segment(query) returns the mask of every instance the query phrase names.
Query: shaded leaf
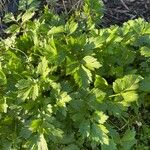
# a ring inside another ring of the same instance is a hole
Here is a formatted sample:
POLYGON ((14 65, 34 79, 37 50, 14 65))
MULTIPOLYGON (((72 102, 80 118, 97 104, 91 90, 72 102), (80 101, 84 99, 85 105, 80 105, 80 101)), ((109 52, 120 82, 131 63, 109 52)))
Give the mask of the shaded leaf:
POLYGON ((135 137, 136 133, 134 129, 130 130, 129 128, 128 131, 127 129, 123 136, 121 140, 121 142, 122 150, 127 149, 125 150, 130 150, 135 143, 136 145, 136 141, 135 137))
POLYGON ((91 128, 91 125, 89 120, 83 120, 80 125, 79 128, 79 130, 83 137, 89 137, 91 128))
POLYGON ((109 139, 107 135, 108 131, 104 125, 100 125, 95 123, 93 123, 91 129, 91 136, 92 140, 98 143, 101 142, 99 143, 108 145, 109 143, 109 139))
POLYGON ((117 145, 112 139, 110 141, 109 139, 109 144, 108 145, 104 144, 101 145, 101 149, 104 150, 118 150, 117 145))
POLYGON ((7 81, 6 77, 4 73, 0 68, 0 86, 2 86, 6 84, 7 82, 7 81))
POLYGON ((141 82, 140 86, 140 90, 145 91, 143 92, 148 92, 149 94, 150 90, 150 76, 148 76, 144 78, 141 82))
POLYGON ((74 144, 71 144, 67 146, 62 149, 63 150, 80 150, 78 146, 74 144))
POLYGON ((78 70, 74 73, 74 78, 76 82, 79 86, 79 87, 88 88, 89 85, 92 81, 92 76, 91 72, 82 65, 81 65, 78 70))

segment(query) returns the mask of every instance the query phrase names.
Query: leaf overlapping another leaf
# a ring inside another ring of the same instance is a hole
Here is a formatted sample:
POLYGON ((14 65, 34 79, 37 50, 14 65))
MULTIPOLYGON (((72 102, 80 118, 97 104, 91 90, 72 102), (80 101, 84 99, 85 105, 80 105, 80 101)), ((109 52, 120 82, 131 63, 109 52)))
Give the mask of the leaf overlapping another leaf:
POLYGON ((150 84, 149 35, 150 24, 142 19, 130 20, 121 27, 117 26, 112 26, 109 28, 99 28, 97 22, 102 16, 102 1, 94 0, 85 0, 83 8, 78 12, 74 13, 72 17, 67 16, 64 20, 64 16, 55 14, 46 7, 40 12, 33 12, 33 5, 35 5, 35 0, 29 0, 30 10, 26 10, 25 1, 20 1, 22 13, 17 16, 9 15, 5 22, 10 23, 10 28, 8 28, 8 37, 1 39, 0 44, 0 143, 0 149, 9 149, 54 150, 77 150, 88 149, 117 150, 144 149, 149 146, 147 143, 149 117, 148 113, 149 103, 150 84), (147 144, 148 146, 142 146, 147 144))
POLYGON ((22 79, 24 80, 20 80, 16 85, 16 86, 19 90, 18 93, 18 97, 24 100, 31 98, 33 100, 34 100, 38 97, 39 93, 39 88, 36 82, 35 84, 32 80, 28 80, 22 79))

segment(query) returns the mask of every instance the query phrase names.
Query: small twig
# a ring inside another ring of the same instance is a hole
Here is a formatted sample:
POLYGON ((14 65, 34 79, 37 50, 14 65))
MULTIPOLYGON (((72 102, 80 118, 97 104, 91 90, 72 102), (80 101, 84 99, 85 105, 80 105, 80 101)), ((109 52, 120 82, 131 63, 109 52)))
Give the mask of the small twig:
POLYGON ((126 13, 130 11, 128 10, 121 10, 115 9, 115 12, 124 13, 126 13))
POLYGON ((71 11, 77 6, 79 6, 79 4, 80 4, 82 0, 80 0, 76 2, 69 11, 68 13, 69 15, 71 11))
POLYGON ((120 19, 108 13, 105 12, 103 13, 117 20, 118 20, 120 19))
POLYGON ((146 1, 145 4, 145 8, 148 9, 148 6, 146 1))
POLYGON ((63 5, 66 15, 68 13, 67 10, 65 3, 65 2, 66 1, 62 0, 63 5))
POLYGON ((23 54, 26 58, 28 60, 29 60, 28 56, 22 51, 20 49, 12 47, 9 47, 12 49, 18 51, 23 54))
POLYGON ((129 9, 123 0, 120 0, 124 7, 128 10, 129 10, 129 9))

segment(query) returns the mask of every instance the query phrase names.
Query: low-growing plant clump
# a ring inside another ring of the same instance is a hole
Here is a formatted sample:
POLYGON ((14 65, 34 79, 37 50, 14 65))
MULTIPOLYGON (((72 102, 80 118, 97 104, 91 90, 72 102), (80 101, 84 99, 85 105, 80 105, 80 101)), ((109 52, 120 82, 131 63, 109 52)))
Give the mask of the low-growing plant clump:
POLYGON ((12 25, 6 30, 7 38, 1 39, 0 44, 0 149, 5 150, 97 150, 149 150, 148 141, 150 136, 148 107, 150 103, 150 24, 141 19, 131 20, 123 24, 123 27, 115 26, 111 26, 110 28, 98 29, 97 24, 102 15, 102 3, 97 0, 85 0, 83 9, 75 12, 72 16, 66 18, 57 15, 52 12, 46 7, 39 17, 34 17, 34 11, 28 10, 15 17, 9 13, 5 21, 12 25))

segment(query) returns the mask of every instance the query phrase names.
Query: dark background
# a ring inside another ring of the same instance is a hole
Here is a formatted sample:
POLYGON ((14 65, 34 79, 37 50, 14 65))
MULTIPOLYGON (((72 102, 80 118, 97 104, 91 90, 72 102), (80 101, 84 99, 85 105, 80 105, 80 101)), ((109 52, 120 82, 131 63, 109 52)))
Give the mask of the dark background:
MULTIPOLYGON (((140 17, 145 19, 146 21, 150 22, 150 0, 103 0, 104 4, 104 15, 102 20, 100 24, 103 27, 108 27, 115 24, 120 25, 124 22, 125 22, 131 19, 135 19, 140 17)), ((20 0, 0 0, 0 34, 3 28, 4 29, 6 27, 5 25, 1 23, 2 17, 3 17, 5 12, 11 12, 15 14, 17 14, 17 8, 19 1, 20 0)), ((61 13, 64 11, 65 12, 64 6, 63 3, 64 2, 67 8, 71 9, 75 3, 76 3, 80 0, 58 0, 55 6, 56 12, 61 13)), ((38 0, 41 2, 40 6, 42 7, 48 1, 44 0, 38 0)), ((29 0, 25 0, 23 1, 27 1, 29 0)))

